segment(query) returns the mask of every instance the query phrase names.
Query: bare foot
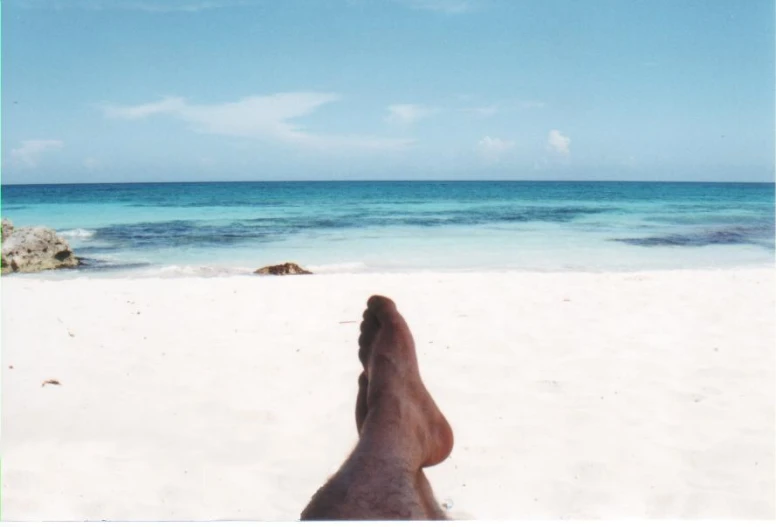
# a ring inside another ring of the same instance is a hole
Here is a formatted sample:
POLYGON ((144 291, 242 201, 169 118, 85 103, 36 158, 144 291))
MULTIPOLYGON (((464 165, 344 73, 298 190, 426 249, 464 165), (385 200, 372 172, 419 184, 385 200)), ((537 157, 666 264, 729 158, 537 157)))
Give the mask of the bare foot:
POLYGON ((367 396, 368 380, 366 372, 362 372, 358 378, 359 388, 356 403, 356 422, 359 435, 361 434, 362 427, 367 414, 367 396))
POLYGON ((378 520, 395 519, 442 520, 447 518, 437 502, 422 468, 438 464, 450 455, 453 445, 453 435, 450 426, 435 404, 420 378, 413 340, 406 323, 390 299, 374 296, 369 299, 361 327, 359 357, 364 368, 359 378, 359 388, 355 412, 360 441, 338 471, 315 494, 301 515, 301 520, 368 519, 378 520))
POLYGON ((365 430, 385 436, 390 436, 403 450, 403 457, 409 458, 420 468, 436 465, 448 457, 453 447, 453 435, 451 427, 431 397, 421 379, 412 335, 404 319, 397 310, 393 301, 380 295, 369 298, 361 327, 359 357, 365 370, 359 378, 359 393, 357 398, 356 419, 359 433, 363 434, 365 430))

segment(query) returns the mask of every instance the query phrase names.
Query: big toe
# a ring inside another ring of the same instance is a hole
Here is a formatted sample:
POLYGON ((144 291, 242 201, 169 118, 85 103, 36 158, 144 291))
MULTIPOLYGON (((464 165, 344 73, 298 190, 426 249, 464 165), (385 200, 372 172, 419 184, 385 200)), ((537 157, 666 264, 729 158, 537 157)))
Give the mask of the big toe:
POLYGON ((373 295, 368 299, 367 304, 368 310, 369 310, 376 314, 387 312, 396 311, 396 306, 394 302, 389 298, 384 296, 378 295, 373 295))

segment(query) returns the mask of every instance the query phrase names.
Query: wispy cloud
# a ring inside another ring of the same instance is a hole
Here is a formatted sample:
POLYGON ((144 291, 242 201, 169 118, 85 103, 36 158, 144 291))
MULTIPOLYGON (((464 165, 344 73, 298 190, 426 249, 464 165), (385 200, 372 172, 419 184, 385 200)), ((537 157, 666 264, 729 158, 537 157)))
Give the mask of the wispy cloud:
POLYGON ((180 97, 170 97, 154 102, 131 106, 103 105, 103 112, 108 117, 134 120, 146 118, 156 115, 166 115, 188 123, 194 131, 208 134, 279 141, 284 143, 319 149, 373 150, 387 150, 400 149, 409 145, 411 141, 404 139, 378 138, 316 134, 308 132, 293 120, 309 115, 321 106, 341 99, 337 94, 313 92, 289 92, 270 95, 251 96, 232 102, 204 105, 192 104, 180 97))
POLYGON ((497 114, 512 111, 518 111, 534 109, 540 109, 545 107, 546 103, 539 101, 521 100, 519 101, 512 101, 461 108, 460 111, 473 114, 484 118, 493 116, 497 114))
POLYGON ((487 106, 483 106, 463 109, 464 111, 472 113, 480 117, 489 117, 494 115, 498 113, 499 109, 498 105, 491 105, 487 106))
POLYGON ((551 130, 548 135, 547 148, 550 152, 564 156, 568 156, 570 153, 570 145, 571 141, 570 137, 563 135, 559 130, 551 130))
POLYGON ((396 124, 409 125, 414 123, 437 112, 439 110, 415 104, 396 104, 388 107, 389 114, 386 118, 386 121, 396 124))
POLYGON ((77 9, 95 11, 113 10, 136 11, 151 13, 194 13, 211 10, 232 7, 247 6, 251 3, 247 0, 166 0, 162 1, 144 0, 16 0, 14 4, 20 7, 34 9, 53 9, 57 10, 68 9, 77 9))
POLYGON ((397 0, 398 2, 407 6, 413 9, 430 11, 448 14, 460 14, 472 11, 478 3, 482 3, 482 0, 397 0))
POLYGON ((37 166, 40 159, 45 153, 63 148, 64 142, 60 140, 47 139, 43 140, 39 139, 22 141, 20 147, 11 149, 10 155, 12 160, 24 167, 33 168, 37 166))
POLYGON ((494 137, 486 136, 477 143, 477 148, 484 159, 490 162, 497 162, 507 153, 515 148, 516 143, 513 141, 494 137))
POLYGON ((121 106, 107 105, 103 108, 106 115, 110 117, 128 119, 132 120, 144 118, 155 114, 174 113, 186 110, 186 104, 184 98, 172 97, 168 97, 156 102, 149 103, 132 106, 121 106))
POLYGON ((442 113, 459 113, 472 115, 482 118, 488 118, 502 113, 544 108, 547 104, 541 101, 519 100, 473 106, 463 106, 453 105, 445 107, 432 107, 416 104, 396 104, 389 106, 386 121, 393 124, 410 125, 435 114, 442 113))

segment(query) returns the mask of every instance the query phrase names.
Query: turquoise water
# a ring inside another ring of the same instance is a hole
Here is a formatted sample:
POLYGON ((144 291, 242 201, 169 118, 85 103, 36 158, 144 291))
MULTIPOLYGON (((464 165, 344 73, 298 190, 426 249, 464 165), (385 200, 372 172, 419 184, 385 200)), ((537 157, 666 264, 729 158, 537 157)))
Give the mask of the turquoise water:
POLYGON ((293 260, 318 272, 382 272, 416 270, 635 270, 773 265, 774 258, 774 185, 765 184, 591 182, 259 182, 66 185, 3 185, 2 214, 18 225, 47 225, 60 231, 87 265, 74 273, 115 273, 123 275, 218 275, 248 272, 264 265, 293 260))

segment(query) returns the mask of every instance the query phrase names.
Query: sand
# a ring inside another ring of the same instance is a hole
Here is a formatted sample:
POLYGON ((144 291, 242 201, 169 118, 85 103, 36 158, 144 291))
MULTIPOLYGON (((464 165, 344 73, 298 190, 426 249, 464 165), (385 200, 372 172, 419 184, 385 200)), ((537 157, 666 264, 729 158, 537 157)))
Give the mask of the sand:
POLYGON ((15 276, 2 278, 2 517, 6 520, 193 520, 230 519, 295 520, 311 495, 338 466, 355 443, 354 405, 359 369, 356 344, 359 318, 370 293, 392 296, 415 334, 422 376, 455 430, 456 444, 450 459, 427 472, 438 499, 448 504, 452 517, 485 519, 774 518, 775 272, 771 269, 622 273, 371 274, 286 277, 95 279, 56 280, 15 276))

